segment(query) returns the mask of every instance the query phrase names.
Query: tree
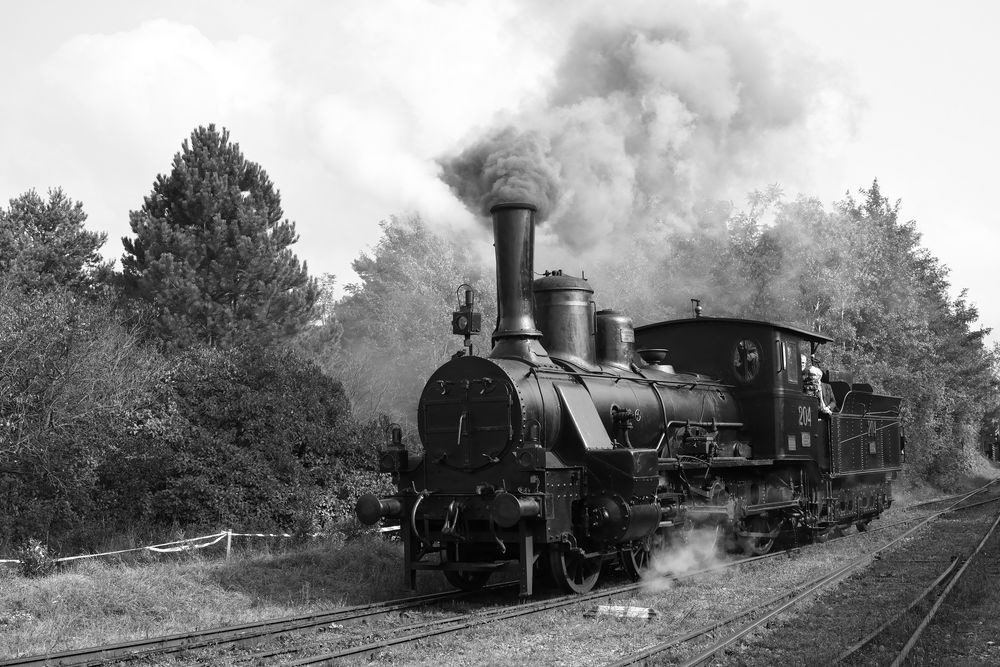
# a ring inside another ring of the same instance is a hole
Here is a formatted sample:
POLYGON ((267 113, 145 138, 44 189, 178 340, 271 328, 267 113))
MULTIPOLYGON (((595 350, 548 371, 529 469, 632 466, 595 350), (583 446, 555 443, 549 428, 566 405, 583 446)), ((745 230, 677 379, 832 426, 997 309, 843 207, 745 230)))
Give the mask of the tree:
POLYGON ((0 283, 0 442, 0 541, 45 535, 47 541, 98 517, 111 515, 99 512, 102 496, 94 490, 97 471, 105 460, 117 458, 117 447, 130 437, 130 424, 138 407, 161 383, 166 365, 156 352, 143 347, 106 300, 85 300, 63 287, 29 292, 0 283))
POLYGON ((298 240, 293 223, 283 218, 280 196, 262 167, 245 159, 237 144, 230 142, 228 130, 217 131, 214 125, 197 128, 174 157, 171 174, 158 176, 141 209, 130 213, 130 224, 136 238, 122 238, 126 253, 122 259, 127 294, 152 304, 156 313, 156 334, 168 343, 182 348, 198 342, 228 348, 240 342, 264 342, 293 334, 311 318, 318 287, 289 247, 298 240))
POLYGON ((48 190, 48 201, 44 199, 33 189, 10 201, 8 210, 0 209, 0 276, 13 286, 30 291, 42 290, 58 286, 68 287, 79 293, 88 291, 107 278, 110 271, 110 263, 102 262, 99 250, 106 240, 106 234, 88 231, 83 227, 87 217, 81 202, 74 202, 59 188, 48 190))
POLYGON ((347 294, 336 306, 335 315, 343 329, 338 348, 318 361, 331 374, 344 382, 357 416, 366 421, 385 411, 403 422, 414 417, 420 392, 431 373, 461 347, 461 340, 451 333, 451 314, 457 306, 456 288, 462 283, 472 284, 478 292, 476 307, 483 312, 483 334, 475 343, 477 353, 489 353, 489 335, 496 315, 494 277, 471 250, 471 242, 435 232, 418 216, 405 219, 394 218, 381 224, 384 234, 371 255, 363 253, 352 265, 362 282, 345 286, 347 294))
POLYGON ((162 385, 160 401, 136 425, 137 438, 101 471, 107 494, 132 521, 166 525, 228 525, 243 529, 262 526, 285 530, 299 527, 314 530, 330 527, 329 509, 342 517, 344 509, 334 500, 353 480, 373 478, 378 439, 364 436, 364 429, 349 418, 349 406, 340 383, 323 374, 317 366, 298 357, 294 352, 272 348, 238 347, 226 349, 193 348, 173 355, 178 365, 162 385), (344 474, 367 468, 360 478, 344 474))

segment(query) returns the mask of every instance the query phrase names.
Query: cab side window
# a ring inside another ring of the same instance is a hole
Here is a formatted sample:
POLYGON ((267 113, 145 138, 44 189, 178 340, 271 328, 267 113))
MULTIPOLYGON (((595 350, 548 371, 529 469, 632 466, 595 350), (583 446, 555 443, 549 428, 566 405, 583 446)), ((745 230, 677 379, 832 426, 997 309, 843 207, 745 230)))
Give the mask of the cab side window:
POLYGON ((802 385, 802 375, 800 351, 800 341, 794 340, 783 339, 782 344, 785 361, 785 369, 786 381, 790 384, 802 385))
POLYGON ((762 356, 760 344, 751 339, 744 339, 737 342, 731 350, 731 361, 733 373, 738 381, 743 384, 750 384, 757 376, 761 368, 762 356))

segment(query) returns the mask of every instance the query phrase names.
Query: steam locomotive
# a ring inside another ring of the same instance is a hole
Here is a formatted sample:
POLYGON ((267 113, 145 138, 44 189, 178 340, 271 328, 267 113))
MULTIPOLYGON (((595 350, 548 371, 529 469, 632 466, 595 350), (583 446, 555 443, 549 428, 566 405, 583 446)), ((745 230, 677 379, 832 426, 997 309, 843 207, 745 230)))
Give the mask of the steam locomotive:
MULTIPOLYGON (((534 280, 534 206, 511 203, 492 208, 497 270, 498 316, 489 357, 461 354, 435 370, 419 399, 418 426, 423 455, 408 453, 397 428, 380 458, 380 469, 393 475, 399 491, 391 497, 362 496, 356 514, 367 525, 386 519, 400 521, 405 577, 414 588, 418 570, 439 570, 456 588, 478 589, 495 573, 518 574, 522 596, 534 593, 537 575, 545 575, 566 591, 584 593, 593 588, 605 566, 616 562, 637 580, 656 549, 696 526, 708 526, 752 554, 766 553, 783 534, 818 539, 855 523, 861 530, 891 504, 891 483, 901 465, 900 398, 876 394, 871 386, 824 374, 839 407, 833 414, 821 414, 819 398, 805 388, 803 362, 831 337, 770 322, 700 316, 637 327, 621 312, 597 309, 587 280, 555 272, 534 280)), ((478 331, 480 320, 470 293, 453 318, 453 331, 467 338, 478 331)))

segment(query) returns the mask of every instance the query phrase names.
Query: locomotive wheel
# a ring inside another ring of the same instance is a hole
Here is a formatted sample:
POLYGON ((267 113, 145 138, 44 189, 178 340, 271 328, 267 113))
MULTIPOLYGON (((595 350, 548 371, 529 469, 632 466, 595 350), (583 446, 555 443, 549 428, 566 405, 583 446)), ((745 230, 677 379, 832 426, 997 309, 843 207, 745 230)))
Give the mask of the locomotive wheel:
POLYGON ((451 585, 464 591, 477 591, 483 588, 492 573, 488 571, 443 570, 446 579, 451 585))
POLYGON ((599 558, 587 558, 563 549, 550 549, 548 558, 550 569, 554 582, 565 591, 580 594, 589 592, 594 586, 599 578, 603 561, 599 558))
POLYGON ((649 566, 652 552, 649 539, 634 542, 622 547, 619 552, 622 566, 628 576, 634 581, 640 581, 642 574, 649 566))
MULTIPOLYGON (((754 533, 762 533, 775 534, 780 527, 780 519, 770 519, 761 515, 752 517, 749 521, 744 522, 744 531, 754 533)), ((769 553, 773 548, 776 537, 742 537, 742 544, 745 552, 751 555, 763 555, 769 553)))
MULTIPOLYGON (((446 579, 451 585, 464 591, 476 591, 481 589, 485 584, 492 574, 490 571, 468 570, 442 570, 446 579)), ((449 544, 446 549, 444 561, 457 561, 457 545, 449 544)))

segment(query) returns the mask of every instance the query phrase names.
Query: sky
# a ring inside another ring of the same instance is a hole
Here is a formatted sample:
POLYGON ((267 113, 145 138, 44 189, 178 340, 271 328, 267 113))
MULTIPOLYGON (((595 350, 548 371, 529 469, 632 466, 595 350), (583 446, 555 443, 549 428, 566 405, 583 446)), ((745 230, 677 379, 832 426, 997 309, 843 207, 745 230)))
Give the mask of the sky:
POLYGON ((954 295, 966 287, 984 326, 1000 331, 1000 290, 994 289, 994 250, 1000 246, 1000 226, 992 188, 995 156, 1000 155, 1000 40, 995 40, 1000 4, 965 0, 948 3, 918 1, 590 2, 399 0, 152 2, 137 0, 74 2, 1 0, 4 20, 0 27, 0 203, 33 188, 40 192, 58 186, 85 206, 89 228, 107 232, 106 257, 119 258, 129 218, 195 127, 212 123, 227 128, 247 158, 262 165, 281 192, 283 207, 301 237, 294 249, 314 275, 334 273, 340 285, 356 280, 349 263, 379 241, 381 220, 416 213, 443 227, 475 226, 474 216, 443 182, 443 163, 505 125, 537 131, 562 162, 561 173, 575 194, 556 214, 550 234, 566 241, 595 242, 601 228, 588 235, 565 224, 586 210, 637 212, 627 193, 659 187, 679 220, 697 197, 715 197, 742 207, 750 190, 778 183, 789 196, 810 195, 828 205, 878 178, 883 194, 902 201, 902 218, 915 220, 925 246, 949 268, 954 295), (626 24, 643 26, 624 57, 615 29, 626 24), (654 149, 615 151, 631 141, 654 149), (680 48, 670 40, 680 33, 688 36, 680 48))

